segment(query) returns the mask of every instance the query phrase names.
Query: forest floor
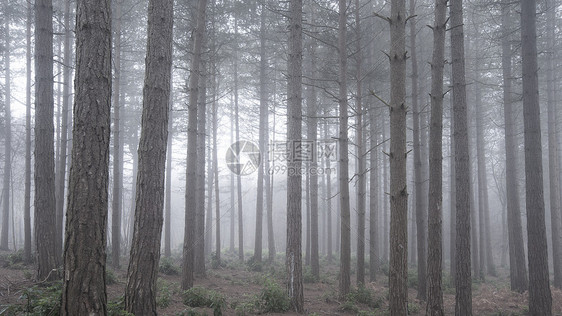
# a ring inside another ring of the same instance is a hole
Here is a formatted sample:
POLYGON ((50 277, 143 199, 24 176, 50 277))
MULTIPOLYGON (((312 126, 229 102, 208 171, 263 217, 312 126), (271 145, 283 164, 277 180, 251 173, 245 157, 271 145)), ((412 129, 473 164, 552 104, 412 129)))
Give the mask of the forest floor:
MULTIPOLYGON (((188 307, 184 301, 189 298, 191 305, 221 306, 222 315, 248 315, 257 314, 280 315, 296 315, 290 312, 262 312, 269 309, 283 308, 283 296, 278 293, 284 293, 283 280, 284 269, 281 256, 274 264, 263 265, 241 264, 231 256, 224 259, 220 267, 208 268, 206 277, 196 277, 195 290, 188 296, 179 289, 181 280, 179 258, 162 260, 158 285, 158 297, 159 315, 213 315, 213 307, 188 307)), ((320 280, 314 280, 307 266, 304 272, 304 294, 306 315, 388 315, 388 277, 384 274, 385 268, 377 275, 377 281, 365 284, 364 289, 354 288, 351 295, 344 299, 338 299, 338 269, 336 265, 322 260, 320 280)), ((59 315, 54 313, 49 313, 49 309, 57 305, 57 298, 60 293, 60 286, 47 288, 38 286, 32 279, 34 267, 19 263, 6 253, 0 253, 0 315, 59 315)), ((473 283, 473 315, 528 315, 527 293, 518 294, 509 290, 509 281, 506 269, 499 268, 499 276, 473 283)), ((120 308, 126 280, 126 266, 117 270, 108 269, 108 301, 113 315, 126 315, 113 312, 120 308)), ((417 276, 412 269, 409 274, 409 301, 408 308, 411 315, 425 315, 425 304, 416 299, 417 293, 415 289, 417 276)), ((454 315, 454 288, 448 287, 448 277, 445 272, 444 283, 444 302, 446 315, 454 315)), ((562 315, 562 291, 552 288, 553 306, 554 315, 562 315)), ((352 272, 352 284, 356 277, 352 272)))

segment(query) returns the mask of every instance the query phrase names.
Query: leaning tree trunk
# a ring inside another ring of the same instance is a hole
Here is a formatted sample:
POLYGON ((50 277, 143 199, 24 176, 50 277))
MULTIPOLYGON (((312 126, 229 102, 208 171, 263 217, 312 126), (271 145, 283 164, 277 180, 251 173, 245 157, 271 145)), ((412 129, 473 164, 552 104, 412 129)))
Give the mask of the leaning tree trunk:
POLYGON ((391 91, 389 108, 390 112, 390 150, 389 154, 390 160, 390 209, 391 213, 390 236, 389 286, 390 290, 389 302, 391 315, 407 315, 407 292, 408 288, 407 283, 408 272, 407 261, 407 219, 408 201, 406 169, 406 118, 407 108, 405 103, 406 87, 406 62, 405 35, 406 11, 405 0, 393 0, 391 4, 390 31, 391 40, 390 59, 390 75, 391 91))
POLYGON ((199 86, 203 41, 205 34, 206 12, 207 0, 198 0, 196 28, 194 32, 193 57, 191 63, 192 74, 189 81, 189 87, 190 91, 188 107, 188 146, 187 151, 185 207, 185 218, 184 235, 181 288, 184 290, 192 288, 194 280, 194 249, 196 234, 195 236, 196 202, 196 188, 197 184, 196 177, 197 161, 198 157, 197 146, 197 127, 198 105, 197 100, 199 92, 199 86))
POLYGON ((464 41, 462 0, 451 0, 450 16, 451 30, 451 45, 453 101, 454 140, 456 209, 456 234, 455 271, 456 299, 455 314, 461 316, 472 315, 471 248, 471 204, 469 148, 467 118, 466 86, 465 75, 464 41))
MULTIPOLYGON (((287 233, 286 256, 287 282, 287 289, 290 300, 291 309, 301 314, 304 309, 302 266, 302 213, 301 209, 302 189, 302 176, 300 172, 288 172, 287 177, 287 233)), ((287 141, 289 146, 293 144, 297 145, 302 139, 302 51, 302 0, 290 0, 289 5, 289 35, 288 42, 287 97, 287 141)), ((287 163, 288 170, 296 171, 301 169, 302 163, 299 159, 290 159, 287 163)))
POLYGON ((40 282, 46 279, 56 280, 57 274, 51 271, 59 267, 59 258, 56 254, 56 215, 54 169, 54 137, 53 114, 54 110, 53 97, 53 24, 52 20, 53 14, 52 0, 36 0, 35 5, 35 143, 35 166, 34 170, 35 190, 34 212, 35 216, 35 232, 37 255, 37 278, 40 282))
POLYGON ((549 275, 543 187, 542 153, 538 80, 536 33, 536 0, 521 0, 521 43, 523 86, 523 107, 524 133, 526 200, 527 218, 529 274, 529 314, 534 315, 542 315, 547 316, 552 314, 552 300, 549 282, 549 275))
MULTIPOLYGON (((66 235, 64 247, 64 275, 61 310, 61 315, 106 315, 107 298, 105 281, 106 263, 106 235, 108 200, 111 88, 111 8, 110 1, 79 0, 77 6, 76 39, 76 63, 73 142, 69 180, 68 206, 66 224, 66 235)), ((36 134, 43 134, 39 129, 36 134)))
POLYGON ((136 197, 135 220, 125 293, 125 311, 137 315, 157 315, 156 296, 156 283, 159 265, 161 236, 163 220, 166 154, 168 137, 168 123, 172 54, 173 0, 159 1, 150 0, 148 6, 148 33, 145 72, 145 81, 143 91, 143 109, 141 129, 141 134, 138 151, 139 155, 136 197))
POLYGON ((427 263, 428 279, 428 292, 426 314, 433 316, 443 316, 442 267, 442 204, 443 200, 442 175, 443 170, 442 163, 443 109, 443 72, 445 61, 445 41, 447 0, 435 0, 435 14, 433 30, 433 54, 431 66, 432 72, 431 103, 430 141, 429 156, 429 166, 428 221, 428 259, 427 263))

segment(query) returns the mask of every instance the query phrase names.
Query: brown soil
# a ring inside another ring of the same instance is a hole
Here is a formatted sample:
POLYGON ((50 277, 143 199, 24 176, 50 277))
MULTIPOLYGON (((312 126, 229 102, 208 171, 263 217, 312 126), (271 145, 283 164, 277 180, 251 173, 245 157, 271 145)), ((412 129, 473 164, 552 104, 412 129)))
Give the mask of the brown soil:
MULTIPOLYGON (((337 266, 326 264, 322 265, 321 281, 314 283, 305 283, 305 306, 307 314, 324 315, 357 315, 359 310, 361 315, 387 315, 388 304, 387 299, 388 289, 386 276, 380 274, 379 281, 366 284, 366 287, 373 291, 375 297, 374 301, 378 301, 380 307, 375 309, 363 304, 346 304, 337 297, 337 266), (353 306, 355 310, 341 310, 346 306, 353 306)), ((206 277, 197 278, 196 285, 218 292, 226 298, 227 308, 223 311, 223 315, 236 315, 234 307, 253 300, 263 287, 263 278, 271 278, 282 284, 282 275, 284 271, 281 264, 263 267, 266 272, 249 272, 245 265, 230 263, 218 269, 209 269, 206 277)), ((473 315, 527 315, 527 293, 515 293, 510 291, 506 271, 501 270, 502 277, 494 278, 490 277, 485 282, 473 285, 473 315)), ((26 289, 33 287, 35 283, 28 279, 34 271, 33 266, 20 266, 16 269, 4 267, 5 263, 0 260, 0 316, 4 306, 14 304, 25 305, 25 299, 22 295, 26 289)), ((183 304, 180 288, 180 275, 160 275, 159 287, 167 289, 169 300, 167 307, 159 309, 159 315, 179 315, 189 309, 198 311, 202 315, 214 315, 211 308, 189 308, 183 304)), ((117 279, 115 284, 108 285, 108 301, 116 300, 123 295, 125 285, 126 269, 113 272, 117 279)), ((425 306, 416 297, 416 291, 411 289, 409 295, 410 299, 411 315, 425 315, 425 306)), ((454 315, 454 289, 444 288, 445 315, 454 315)), ((554 315, 562 315, 562 290, 552 289, 554 315)), ((270 313, 269 315, 297 315, 289 312, 281 314, 270 313)))

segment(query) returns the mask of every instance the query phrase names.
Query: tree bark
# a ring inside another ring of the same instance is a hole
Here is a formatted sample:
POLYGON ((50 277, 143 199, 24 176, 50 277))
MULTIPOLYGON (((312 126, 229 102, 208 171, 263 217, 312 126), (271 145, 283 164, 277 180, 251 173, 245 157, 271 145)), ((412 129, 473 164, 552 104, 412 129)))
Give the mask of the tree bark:
MULTIPOLYGON (((240 262, 244 262, 244 252, 243 213, 242 186, 240 174, 236 176, 237 184, 237 197, 238 219, 238 256, 240 262)), ((236 144, 239 144, 240 140, 239 108, 238 65, 238 59, 237 54, 235 51, 234 62, 234 112, 235 126, 236 144)), ((238 26, 236 16, 235 19, 234 24, 235 32, 235 38, 238 38, 238 26)), ((238 49, 236 46, 236 50, 238 49)))
POLYGON ((390 159, 390 209, 391 213, 390 236, 389 286, 390 290, 389 302, 391 315, 407 315, 407 279, 408 275, 407 256, 407 220, 408 200, 406 172, 406 115, 407 111, 405 102, 406 90, 406 60, 405 37, 405 26, 407 15, 406 11, 405 0, 393 0, 391 4, 390 31, 391 40, 390 59, 390 81, 391 85, 390 106, 390 150, 389 155, 390 159))
POLYGON ((4 35, 5 39, 4 46, 4 67, 5 74, 4 89, 5 93, 4 108, 5 115, 4 118, 5 125, 4 136, 5 140, 4 145, 4 159, 3 182, 3 190, 2 227, 0 237, 0 249, 5 250, 9 250, 8 242, 9 238, 10 206, 10 201, 11 175, 12 171, 11 164, 12 157, 11 146, 12 131, 11 130, 11 90, 10 57, 11 50, 10 47, 10 15, 8 1, 4 5, 4 35))
POLYGON ((116 0, 115 7, 115 11, 116 20, 114 34, 114 80, 113 84, 114 88, 113 103, 114 108, 113 151, 113 183, 112 206, 112 232, 111 243, 112 247, 111 256, 111 264, 116 269, 120 268, 121 240, 121 224, 123 172, 122 167, 123 163, 121 137, 120 133, 121 129, 120 79, 121 77, 121 15, 122 3, 116 0))
POLYGON ((340 207, 341 224, 340 257, 339 294, 343 299, 350 291, 350 261, 351 257, 350 214, 349 188, 348 157, 348 111, 347 88, 347 52, 346 48, 347 40, 347 28, 346 24, 347 18, 347 1, 343 0, 339 0, 339 32, 338 39, 339 71, 338 75, 339 85, 339 94, 338 98, 339 106, 339 148, 340 152, 339 171, 340 207))
POLYGON ((148 32, 145 71, 145 81, 143 91, 143 109, 140 140, 138 149, 139 157, 136 197, 135 220, 132 245, 127 276, 127 283, 125 293, 125 308, 127 312, 137 315, 157 315, 156 296, 156 283, 159 265, 161 236, 163 220, 166 154, 168 137, 168 121, 172 55, 173 7, 173 0, 159 1, 150 0, 148 4, 148 32))
MULTIPOLYGON (((196 235, 194 244, 195 248, 195 259, 194 272, 198 275, 205 276, 205 255, 204 251, 205 235, 205 190, 206 140, 206 126, 207 78, 207 62, 206 57, 202 57, 199 73, 199 95, 197 99, 198 104, 197 133, 197 155, 198 159, 196 164, 197 172, 196 176, 197 180, 196 191, 196 216, 195 231, 196 235)), ((202 51, 206 49, 206 34, 203 37, 202 51)))
POLYGON ((357 174, 358 178, 357 183, 357 227, 358 231, 357 236, 357 284, 362 286, 365 282, 365 197, 366 186, 365 179, 365 159, 363 133, 363 115, 364 113, 362 103, 362 52, 360 16, 360 0, 355 0, 356 45, 356 71, 357 87, 356 104, 357 118, 356 135, 357 157, 357 174))
POLYGON ((453 94, 454 148, 455 163, 456 221, 456 248, 455 252, 456 272, 455 282, 456 288, 456 299, 455 314, 461 316, 472 315, 471 248, 471 212, 470 165, 468 133, 465 70, 463 16, 462 0, 451 0, 450 14, 452 74, 453 94))
MULTIPOLYGON (((76 35, 76 62, 73 141, 69 182, 69 189, 66 228, 66 237, 64 247, 64 275, 61 310, 61 315, 107 315, 106 307, 107 299, 105 282, 106 262, 106 235, 108 195, 111 91, 111 6, 109 0, 103 1, 79 0, 77 4, 76 35)), ((47 134, 37 129, 37 134, 47 134)))
MULTIPOLYGON (((300 160, 291 157, 287 163, 287 219, 286 267, 287 271, 287 289, 290 300, 291 309, 299 313, 304 312, 303 282, 302 275, 302 213, 301 209, 302 189, 302 175, 300 171, 302 164, 300 160)), ((289 25, 287 79, 287 145, 295 148, 302 140, 301 132, 302 128, 302 57, 303 53, 302 44, 302 0, 290 0, 289 5, 289 25)))
POLYGON ((173 85, 172 80, 170 80, 169 112, 168 117, 168 131, 166 164, 165 195, 165 203, 164 230, 164 256, 169 258, 171 255, 171 213, 172 177, 172 160, 173 150, 172 146, 173 140, 173 93, 172 95, 173 85))
POLYGON ((31 232, 31 132, 32 134, 31 125, 31 75, 32 77, 31 68, 32 56, 33 54, 31 46, 31 32, 33 16, 33 4, 29 1, 27 4, 26 31, 26 115, 25 120, 26 124, 25 149, 25 174, 24 203, 24 261, 28 263, 32 262, 32 250, 31 241, 32 237, 31 232))
POLYGON ((56 221, 54 167, 54 136, 53 115, 54 111, 53 96, 53 24, 52 19, 53 13, 52 0, 37 0, 35 4, 35 129, 35 166, 34 170, 35 192, 34 210, 35 214, 35 233, 37 252, 37 278, 40 282, 45 279, 54 280, 58 273, 51 271, 58 268, 60 259, 56 254, 56 221))
POLYGON ((199 85, 201 66, 203 40, 205 35, 206 11, 207 0, 198 0, 196 20, 196 27, 194 31, 193 57, 191 63, 191 74, 189 82, 189 87, 190 91, 188 109, 188 140, 186 174, 185 213, 184 240, 183 251, 181 288, 184 290, 192 288, 194 280, 194 266, 195 238, 196 202, 196 188, 197 184, 196 173, 198 156, 197 147, 197 131, 198 105, 199 85))
POLYGON ((442 267, 442 201, 443 197, 442 178, 443 162, 442 151, 443 123, 443 73, 445 61, 445 41, 447 0, 436 0, 433 30, 433 55, 431 65, 432 74, 431 103, 429 166, 428 221, 428 259, 427 263, 428 279, 428 291, 426 315, 437 316, 443 316, 442 267))
POLYGON ((529 281, 529 314, 534 315, 543 315, 547 316, 552 314, 552 300, 549 283, 548 260, 543 189, 543 180, 541 134, 538 77, 536 34, 536 0, 526 0, 521 2, 521 43, 523 86, 523 107, 525 162, 527 223, 528 241, 529 281))
MULTIPOLYGON (((332 210, 332 180, 331 173, 326 173, 326 184, 327 214, 327 251, 327 260, 331 263, 333 259, 333 255, 332 251, 333 247, 332 210)), ((324 138, 325 140, 329 139, 329 126, 324 119, 324 138)), ((329 157, 325 157, 325 164, 326 170, 331 170, 331 165, 329 157)), ((324 106, 324 116, 328 116, 329 110, 324 106)))
POLYGON ((547 37, 549 52, 546 57, 547 59, 546 73, 547 87, 547 104, 548 126, 548 142, 550 201, 551 225, 553 256, 553 265, 554 275, 553 286, 557 288, 562 288, 562 264, 561 223, 560 187, 558 150, 557 127, 557 106, 555 98, 555 84, 553 71, 554 67, 554 58, 553 56, 556 42, 555 31, 556 26, 555 5, 556 0, 552 0, 548 2, 547 21, 547 37))
POLYGON ((418 103, 418 69, 416 49, 416 33, 415 0, 410 0, 410 16, 413 16, 410 20, 410 45, 412 65, 412 102, 413 124, 413 141, 415 192, 415 211, 417 239, 417 255, 418 291, 417 298, 421 300, 425 300, 427 296, 426 291, 426 234, 425 236, 427 215, 425 203, 424 188, 425 179, 422 178, 422 168, 424 168, 424 164, 421 157, 420 138, 420 111, 418 103))
POLYGON ((376 107, 372 104, 368 111, 370 122, 370 150, 369 191, 369 246, 369 278, 370 282, 374 282, 376 279, 376 275, 380 267, 380 249, 379 245, 380 241, 379 234, 379 197, 378 193, 380 184, 379 179, 380 172, 379 172, 378 147, 379 131, 377 122, 376 107))

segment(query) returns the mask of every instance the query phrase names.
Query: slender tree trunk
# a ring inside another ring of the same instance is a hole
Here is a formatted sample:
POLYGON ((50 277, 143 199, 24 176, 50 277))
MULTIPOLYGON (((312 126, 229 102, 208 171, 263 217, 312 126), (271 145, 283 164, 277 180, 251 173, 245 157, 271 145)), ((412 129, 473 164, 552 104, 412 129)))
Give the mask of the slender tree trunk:
MULTIPOLYGON (((122 179, 123 175, 122 166, 122 148, 120 132, 121 128, 121 123, 120 119, 121 115, 120 94, 121 60, 121 8, 122 4, 119 0, 115 2, 116 8, 115 16, 117 17, 115 25, 114 36, 114 88, 113 103, 114 109, 113 150, 113 184, 112 207, 112 236, 111 240, 112 250, 112 256, 111 260, 112 266, 116 269, 120 267, 121 225, 122 193, 122 179)), ((59 169, 64 168, 61 162, 59 169)))
MULTIPOLYGON (((242 189, 241 178, 238 174, 236 178, 237 182, 237 196, 238 218, 238 256, 240 262, 244 262, 244 254, 243 213, 242 189)), ((237 54, 235 51, 234 62, 234 105, 235 127, 236 143, 239 144, 240 140, 239 108, 238 74, 238 59, 237 54)), ((235 30, 235 38, 238 38, 238 30, 237 19, 235 18, 234 26, 235 30)))
POLYGON ((389 286, 390 290, 389 302, 391 315, 407 315, 407 278, 408 274, 407 257, 407 220, 408 200, 406 172, 406 115, 407 111, 405 102, 406 88, 406 60, 405 37, 405 26, 407 15, 406 11, 405 0, 393 0, 391 4, 390 31, 391 40, 390 59, 390 81, 391 85, 390 104, 390 150, 389 154, 390 160, 390 209, 391 213, 390 238, 389 286))
POLYGON ((455 140, 454 133, 455 129, 454 116, 454 108, 451 95, 450 100, 451 100, 450 113, 450 152, 449 167, 450 171, 449 175, 450 193, 450 245, 450 272, 451 286, 456 286, 456 238, 457 234, 456 229, 456 222, 457 218, 456 211, 456 177, 455 154, 455 140))
MULTIPOLYGON (((199 275, 205 276, 205 257, 204 253, 205 231, 205 167, 206 163, 205 159, 206 145, 206 97, 207 95, 206 90, 207 74, 206 57, 202 57, 201 64, 199 70, 199 95, 197 100, 198 104, 197 133, 197 155, 198 159, 196 165, 197 170, 196 179, 196 216, 195 231, 196 235, 194 244, 195 250, 194 256, 195 256, 194 272, 199 275)), ((206 34, 203 37, 202 51, 206 46, 206 34)))
POLYGON ((362 105, 362 52, 360 16, 360 0, 355 0, 355 4, 356 42, 356 59, 357 63, 356 67, 357 87, 356 103, 357 119, 356 135, 357 155, 357 173, 358 177, 357 188, 357 241, 357 284, 362 286, 365 282, 365 197, 366 186, 365 179, 365 159, 363 133, 363 115, 364 113, 362 105))
MULTIPOLYGON (((233 253, 235 252, 235 221, 236 217, 235 198, 235 188, 234 173, 231 172, 230 175, 230 232, 230 242, 229 240, 230 248, 230 252, 233 253)), ((231 109, 230 128, 230 138, 231 144, 235 142, 234 135, 234 121, 235 121, 233 109, 231 109)), ((234 107, 234 102, 232 102, 232 107, 234 107)))
MULTIPOLYGON (((382 159, 383 169, 383 209, 383 226, 384 230, 383 235, 383 259, 385 263, 389 264, 389 225, 389 201, 388 197, 389 179, 389 165, 386 160, 387 159, 382 159)), ((383 119, 383 123, 382 127, 383 133, 383 142, 387 142, 386 133, 386 119, 383 119)), ((388 152, 388 147, 387 146, 383 152, 388 152)))
POLYGON ((415 210, 417 241, 417 261, 418 283, 418 299, 422 300, 426 299, 426 239, 425 235, 427 214, 424 201, 424 185, 425 179, 422 178, 422 169, 424 165, 421 158, 420 137, 420 110, 418 104, 418 68, 416 50, 416 35, 415 0, 409 0, 411 17, 410 22, 410 45, 412 65, 412 99, 413 121, 413 131, 415 194, 415 210))
POLYGON ((0 249, 5 250, 9 250, 8 240, 9 236, 10 209, 11 167, 12 154, 11 151, 11 140, 12 136, 11 125, 11 90, 10 57, 11 50, 10 47, 10 15, 8 2, 5 2, 4 7, 4 35, 5 39, 4 46, 4 65, 5 76, 4 87, 5 95, 4 110, 5 114, 4 118, 5 126, 4 159, 3 182, 3 194, 2 225, 0 240, 0 249))
POLYGON ((339 72, 338 76, 339 84, 339 116, 340 124, 339 137, 340 149, 339 176, 341 229, 340 268, 339 283, 340 297, 345 297, 350 291, 350 259, 351 255, 350 222, 349 180, 348 167, 349 158, 348 157, 348 111, 347 88, 347 52, 346 48, 347 38, 347 28, 346 24, 347 16, 346 12, 347 8, 347 1, 343 0, 339 0, 339 31, 338 42, 339 64, 339 72))
POLYGON ((456 201, 456 247, 455 251, 456 271, 455 283, 456 287, 456 299, 455 314, 461 316, 472 315, 471 248, 470 242, 471 214, 470 164, 467 119, 467 112, 465 70, 464 45, 463 14, 462 0, 451 0, 450 15, 451 40, 453 99, 454 141, 456 201))
POLYGON ((433 316, 443 316, 442 267, 442 202, 443 198, 442 179, 442 160, 443 112, 443 74, 445 59, 445 36, 446 26, 447 0, 435 0, 435 13, 433 31, 433 54, 431 66, 432 72, 431 103, 429 166, 428 221, 428 259, 427 263, 428 279, 428 292, 426 314, 433 316))
MULTIPOLYGON (((273 199, 274 195, 273 186, 273 173, 270 173, 269 170, 275 170, 274 166, 274 162, 273 160, 271 168, 269 164, 269 158, 265 160, 266 167, 265 180, 267 193, 266 196, 267 207, 268 245, 268 259, 270 263, 273 263, 275 259, 276 253, 275 241, 273 223, 273 199)), ((273 106, 272 143, 275 143, 275 125, 276 121, 275 112, 275 100, 274 98, 273 106)), ((269 144, 269 133, 266 133, 267 140, 266 143, 269 144)), ((275 97, 275 90, 273 94, 275 97)))
POLYGON ((555 98, 555 84, 553 71, 554 67, 553 52, 556 43, 555 30, 556 19, 555 12, 555 0, 551 0, 547 6, 549 10, 547 13, 547 39, 550 52, 546 55, 547 61, 546 71, 547 89, 548 136, 548 149, 550 197, 551 228, 552 238, 554 279, 552 284, 557 288, 562 288, 562 264, 561 223, 560 208, 560 189, 558 149, 557 130, 557 106, 555 98))
MULTIPOLYGON (((218 117, 218 107, 217 96, 218 86, 216 72, 213 72, 212 79, 213 77, 213 87, 212 85, 213 93, 212 111, 213 133, 213 167, 215 186, 215 220, 216 222, 215 227, 216 233, 215 242, 215 254, 217 262, 220 266, 221 260, 221 221, 220 194, 218 160, 217 135, 218 125, 219 124, 218 117)), ((214 67, 211 69, 215 69, 214 67)), ((214 20, 213 25, 214 27, 214 20)), ((214 44, 214 37, 213 42, 214 44)))
MULTIPOLYGON (((211 146, 212 146, 212 140, 209 136, 206 142, 209 149, 206 154, 207 158, 207 188, 208 192, 207 197, 207 207, 205 217, 204 246, 204 258, 208 258, 211 254, 212 243, 213 239, 213 199, 214 175, 211 146)), ((210 122, 211 116, 207 114, 206 120, 208 121, 206 129, 207 131, 206 135, 212 135, 211 126, 210 122)), ((209 77, 209 81, 213 79, 209 77)), ((212 95, 211 97, 213 98, 216 96, 212 95)))
MULTIPOLYGON (((310 256, 311 248, 310 239, 311 235, 310 226, 311 219, 310 212, 310 173, 307 172, 305 179, 305 191, 304 200, 306 212, 306 219, 305 223, 306 227, 305 236, 305 266, 310 266, 310 256)), ((305 161, 304 166, 305 170, 309 170, 309 163, 305 161)))
POLYGON ((369 224, 369 277, 370 282, 374 282, 376 279, 376 275, 379 270, 380 260, 380 252, 379 245, 380 241, 379 234, 379 200, 378 196, 379 186, 379 169, 380 165, 378 162, 378 129, 376 109, 372 104, 368 111, 370 122, 370 161, 369 180, 370 184, 369 189, 369 213, 370 217, 369 224))
MULTIPOLYGON (((316 154, 308 163, 309 192, 310 212, 310 261, 312 274, 318 281, 320 274, 319 251, 319 218, 318 193, 319 189, 318 182, 318 168, 319 158, 316 154)), ((313 153, 318 153, 317 147, 318 129, 318 104, 316 88, 312 84, 307 87, 307 141, 313 145, 313 153)), ((308 75, 312 78, 316 78, 316 48, 313 42, 310 42, 308 47, 309 67, 308 75)))
MULTIPOLYGON (((52 19, 53 13, 52 0, 36 0, 35 5, 35 166, 34 170, 35 190, 34 210, 35 216, 35 233, 37 252, 37 261, 38 265, 37 278, 40 282, 46 279, 55 280, 58 273, 51 271, 58 268, 60 259, 56 254, 56 220, 54 168, 54 137, 53 114, 54 110, 53 97, 53 24, 52 19)), ((8 199, 8 195, 6 191, 3 198, 8 199)), ((6 215, 4 222, 8 223, 8 219, 6 215)))
POLYGON ((139 163, 137 179, 135 218, 132 246, 127 274, 127 284, 125 292, 125 311, 137 315, 157 315, 156 296, 156 281, 158 273, 160 255, 163 218, 166 155, 168 136, 168 123, 172 54, 173 6, 173 0, 160 1, 150 0, 148 4, 148 33, 145 72, 145 81, 143 91, 143 108, 141 134, 138 151, 139 155, 139 163))
POLYGON ((194 266, 195 238, 197 238, 195 234, 196 206, 196 189, 197 183, 196 174, 198 154, 197 149, 197 132, 198 104, 197 99, 199 95, 199 84, 202 59, 202 51, 203 41, 205 34, 205 19, 207 0, 199 0, 197 9, 196 26, 194 34, 194 43, 193 56, 191 64, 192 74, 189 81, 189 87, 190 91, 188 109, 188 137, 186 183, 185 206, 186 213, 185 220, 181 287, 185 290, 193 287, 194 275, 194 266))
MULTIPOLYGON (((302 214, 301 210, 302 176, 299 172, 293 172, 301 169, 302 163, 297 159, 289 159, 287 166, 288 170, 294 170, 287 173, 287 241, 286 258, 287 280, 287 289, 290 300, 291 309, 301 314, 304 310, 303 284, 302 273, 302 214)), ((303 52, 302 45, 302 0, 290 0, 289 5, 289 36, 288 40, 287 99, 287 141, 289 146, 299 144, 302 140, 302 56, 303 52)))
MULTIPOLYGON (((76 61, 73 143, 69 179, 68 207, 66 221, 66 237, 64 245, 64 275, 61 310, 61 315, 106 315, 107 296, 105 283, 106 261, 106 234, 108 201, 111 89, 111 6, 109 0, 103 1, 79 0, 77 4, 76 35, 76 61)), ((38 235, 37 248, 42 249, 39 241, 43 236, 38 235)), ((36 134, 46 134, 39 128, 36 134)), ((36 25, 41 31, 41 23, 36 25)))
POLYGON ((172 181, 172 161, 173 149, 172 145, 173 139, 173 96, 172 92, 173 88, 172 84, 172 80, 170 80, 170 87, 168 123, 167 155, 165 183, 165 205, 164 228, 164 256, 169 258, 171 255, 171 205, 172 187, 171 189, 172 181))
POLYGON ((26 126, 25 147, 25 170, 24 215, 24 261, 29 264, 32 260, 31 239, 32 239, 31 230, 31 132, 31 106, 31 65, 33 53, 31 47, 31 33, 33 14, 33 4, 30 2, 27 3, 26 32, 26 117, 25 121, 26 126))
POLYGON ((529 273, 529 311, 531 315, 552 315, 552 300, 549 283, 548 260, 543 189, 542 153, 541 142, 540 109, 539 102, 537 53, 536 36, 536 0, 526 0, 521 2, 521 43, 523 86, 523 103, 525 162, 526 204, 527 212, 528 249, 529 273))
MULTIPOLYGON (((326 208, 327 216, 327 259, 331 264, 333 257, 333 252, 332 254, 333 246, 333 240, 332 207, 332 188, 331 165, 331 161, 329 157, 325 157, 325 167, 327 171, 330 170, 330 172, 326 174, 326 188, 327 210, 326 208)), ((329 126, 324 119, 324 139, 327 140, 329 139, 329 126)), ((329 110, 324 106, 324 116, 328 116, 329 110)))

